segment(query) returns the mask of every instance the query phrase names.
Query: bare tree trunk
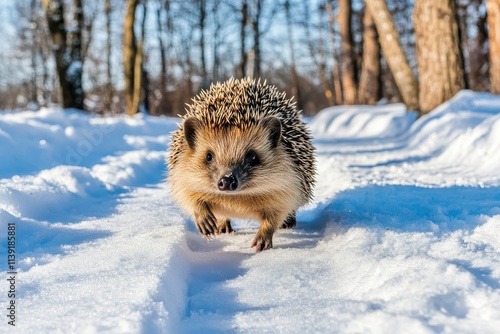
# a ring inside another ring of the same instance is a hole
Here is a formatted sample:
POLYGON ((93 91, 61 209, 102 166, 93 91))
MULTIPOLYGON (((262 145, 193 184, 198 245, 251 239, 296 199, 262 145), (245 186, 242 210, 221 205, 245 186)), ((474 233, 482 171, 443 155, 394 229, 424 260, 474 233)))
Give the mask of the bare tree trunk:
POLYGON ((252 77, 255 78, 259 78, 261 74, 261 61, 260 38, 261 34, 260 29, 260 17, 262 13, 262 0, 256 0, 254 4, 256 8, 255 9, 255 14, 252 18, 251 23, 253 31, 254 44, 253 49, 253 67, 252 65, 253 70, 252 77))
POLYGON ((475 23, 477 30, 475 38, 470 39, 471 43, 468 60, 469 62, 469 88, 475 91, 489 91, 489 77, 488 73, 489 67, 489 59, 486 44, 488 40, 487 23, 487 14, 482 12, 481 7, 485 2, 482 0, 475 0, 473 2, 477 15, 477 19, 475 23))
MULTIPOLYGON (((134 77, 133 100, 133 110, 140 111, 141 95, 143 88, 143 80, 145 76, 143 65, 144 53, 143 55, 144 49, 143 47, 145 38, 145 25, 147 13, 147 6, 145 2, 143 2, 143 14, 141 24, 141 37, 138 43, 137 47, 137 51, 135 59, 134 70, 134 77)), ((146 90, 143 95, 145 102, 148 98, 146 90)), ((144 105, 145 110, 149 111, 146 109, 148 104, 147 101, 144 105)))
POLYGON ((31 54, 31 70, 32 74, 31 81, 31 102, 38 104, 37 102, 38 100, 37 69, 37 56, 38 52, 37 51, 38 47, 36 31, 35 30, 37 25, 35 18, 37 7, 36 0, 31 0, 31 10, 29 20, 30 20, 31 40, 30 48, 31 54))
POLYGON ((335 20, 333 10, 332 0, 326 0, 326 7, 328 15, 329 37, 330 45, 331 51, 332 49, 333 61, 332 74, 334 87, 335 99, 335 104, 343 104, 342 86, 340 78, 340 63, 335 44, 335 37, 334 22, 335 20))
POLYGON ((399 37, 388 9, 386 2, 383 0, 365 0, 366 7, 370 12, 375 22, 379 37, 379 41, 386 60, 391 71, 404 102, 409 109, 418 111, 419 107, 417 83, 400 44, 399 37))
POLYGON ((166 92, 167 78, 167 62, 165 49, 163 37, 163 24, 161 18, 162 9, 169 10, 169 0, 166 0, 165 6, 161 5, 157 9, 156 17, 157 21, 158 35, 158 39, 160 51, 160 62, 161 66, 160 81, 160 91, 162 95, 166 92))
POLYGON ((82 86, 82 75, 81 36, 81 28, 83 24, 83 9, 81 5, 81 0, 75 0, 75 17, 77 24, 71 35, 71 40, 68 40, 68 34, 64 19, 64 0, 42 0, 43 7, 45 8, 47 18, 48 26, 50 32, 56 64, 56 67, 62 92, 64 108, 69 108, 84 109, 84 94, 82 86))
POLYGON ((245 30, 247 25, 248 19, 248 4, 247 0, 242 0, 241 14, 240 27, 240 63, 238 69, 238 74, 240 78, 246 77, 247 73, 246 74, 248 55, 246 49, 246 34, 245 30))
MULTIPOLYGON (((151 115, 150 102, 150 85, 149 74, 144 65, 146 63, 147 55, 143 54, 142 59, 143 57, 141 69, 142 71, 141 80, 142 96, 143 111, 151 115)), ((140 52, 143 53, 143 51, 140 52)))
POLYGON ((39 54, 42 59, 42 106, 47 106, 50 100, 50 95, 51 91, 48 88, 49 84, 49 80, 50 74, 49 76, 48 61, 48 57, 46 53, 41 47, 39 50, 39 54))
POLYGON ((261 39, 264 34, 268 32, 273 22, 273 18, 278 9, 282 8, 280 2, 270 2, 266 5, 272 9, 272 10, 268 17, 263 21, 263 0, 253 0, 248 10, 249 10, 250 24, 252 29, 254 44, 249 58, 253 60, 250 65, 251 68, 247 70, 248 74, 254 78, 259 78, 261 75, 261 39), (261 26, 262 21, 265 25, 261 26))
POLYGON ((464 70, 464 88, 469 89, 471 86, 471 80, 470 76, 472 63, 470 54, 471 50, 471 45, 468 32, 469 28, 467 20, 469 6, 471 3, 469 0, 467 3, 457 0, 456 3, 456 12, 459 36, 459 46, 461 51, 464 70))
POLYGON ((342 76, 342 81, 344 104, 352 105, 356 103, 357 98, 356 93, 357 93, 356 72, 355 64, 353 58, 352 34, 351 33, 351 0, 339 0, 339 4, 338 21, 341 40, 341 46, 342 54, 341 58, 342 70, 341 74, 342 76))
POLYGON ((295 52, 293 40, 293 29, 291 20, 290 7, 290 1, 286 0, 284 5, 285 5, 286 22, 287 26, 287 32, 290 51, 291 59, 292 89, 292 93, 295 98, 299 110, 302 110, 303 108, 300 91, 298 74, 297 72, 296 65, 295 52))
POLYGON ((123 55, 124 77, 124 82, 125 86, 124 90, 126 111, 128 115, 135 115, 139 110, 135 107, 134 100, 134 96, 135 78, 134 71, 136 60, 137 47, 134 32, 135 15, 137 6, 140 0, 128 0, 124 24, 123 45, 123 55))
MULTIPOLYGON (((81 36, 82 36, 81 41, 81 47, 82 51, 81 51, 83 62, 84 63, 87 56, 88 51, 92 41, 94 24, 98 15, 97 9, 89 13, 91 15, 86 15, 84 20, 82 16, 82 20, 80 24, 81 36)), ((81 12, 83 16, 84 11, 82 5, 82 10, 81 12)), ((76 0, 79 2, 85 2, 80 0, 76 0)), ((88 4, 92 2, 87 0, 88 4)))
POLYGON ((150 89, 149 74, 145 66, 147 59, 147 54, 144 53, 144 46, 146 35, 146 27, 147 5, 147 0, 143 0, 143 16, 141 26, 141 36, 139 53, 140 53, 140 77, 141 80, 139 89, 143 90, 142 91, 142 100, 139 92, 139 97, 142 101, 142 105, 144 112, 150 114, 150 102, 149 104, 150 96, 150 89))
POLYGON ((201 72, 202 82, 202 88, 206 88, 209 84, 208 83, 207 68, 206 64, 205 47, 205 22, 207 14, 206 13, 206 0, 199 0, 198 4, 199 8, 199 14, 198 21, 200 32, 200 38, 199 42, 200 54, 201 72))
POLYGON ((220 62, 219 49, 221 44, 220 33, 222 27, 221 20, 219 16, 220 6, 220 0, 213 0, 213 8, 212 12, 214 29, 213 42, 213 60, 212 81, 219 81, 220 62))
POLYGON ((38 31, 39 34, 38 39, 38 56, 40 60, 42 69, 41 100, 41 106, 47 106, 51 101, 51 93, 53 92, 53 88, 50 85, 50 81, 54 80, 54 76, 52 72, 49 68, 50 59, 52 54, 52 51, 50 45, 52 43, 44 38, 47 34, 46 30, 42 28, 41 31, 38 31))
MULTIPOLYGON (((303 12, 304 14, 302 22, 305 32, 305 39, 306 39, 310 57, 311 57, 317 70, 319 74, 320 81, 323 89, 323 92, 330 106, 334 105, 335 101, 332 90, 326 76, 326 68, 325 53, 323 45, 323 25, 320 24, 318 27, 319 41, 317 44, 318 46, 317 51, 313 43, 313 42, 310 30, 310 24, 311 18, 310 13, 309 2, 304 0, 303 4, 304 8, 303 12)), ((320 9, 321 21, 323 20, 324 10, 320 9)))
MULTIPOLYGON (((160 78, 158 86, 159 87, 156 93, 152 95, 154 98, 151 104, 150 113, 155 115, 166 114, 171 114, 172 103, 171 96, 168 92, 167 88, 168 84, 168 71, 167 67, 168 59, 167 49, 171 48, 172 39, 170 34, 172 27, 171 17, 170 0, 158 0, 158 6, 156 10, 156 16, 157 36, 160 54, 160 78), (163 20, 163 13, 166 13, 166 21, 163 20), (167 35, 167 44, 165 40, 165 35, 167 35)), ((146 81, 143 86, 147 87, 149 86, 146 81)), ((146 74, 145 79, 149 78, 146 74)))
POLYGON ((463 65, 461 59, 459 46, 458 25, 456 19, 455 0, 416 0, 413 16, 415 32, 417 57, 420 79, 419 95, 421 115, 427 113, 456 94, 464 85, 463 65))
POLYGON ((487 12, 487 20, 489 27, 490 58, 490 70, 491 92, 495 94, 500 94, 500 0, 486 0, 487 12))
POLYGON ((380 77, 381 73, 380 68, 380 49, 378 41, 378 36, 373 19, 369 11, 365 9, 363 20, 363 47, 362 66, 358 94, 359 103, 372 105, 377 103, 380 98, 380 77))
POLYGON ((112 81, 111 54, 112 50, 111 33, 111 5, 110 0, 105 0, 105 6, 106 28, 106 84, 104 102, 104 108, 106 113, 111 111, 113 96, 112 85, 112 81))
POLYGON ((72 61, 68 70, 67 75, 74 84, 76 94, 74 99, 78 100, 77 104, 82 106, 81 110, 83 107, 84 100, 82 84, 83 68, 83 38, 82 33, 84 29, 85 22, 84 21, 84 13, 82 0, 74 0, 74 16, 73 20, 77 25, 77 29, 71 28, 71 57, 72 61))

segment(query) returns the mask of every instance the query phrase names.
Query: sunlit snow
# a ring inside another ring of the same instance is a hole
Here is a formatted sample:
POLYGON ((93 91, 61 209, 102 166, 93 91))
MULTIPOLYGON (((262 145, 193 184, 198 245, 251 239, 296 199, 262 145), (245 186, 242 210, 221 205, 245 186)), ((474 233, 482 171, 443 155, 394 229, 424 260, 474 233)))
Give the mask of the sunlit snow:
MULTIPOLYGON (((171 131, 177 128, 178 119, 140 115, 136 117, 100 117, 69 110, 45 109, 39 112, 0 113, 0 241, 2 291, 7 291, 7 222, 16 223, 17 259, 16 330, 21 333, 78 332, 155 333, 160 332, 403 333, 498 333, 500 322, 500 96, 464 91, 420 120, 401 105, 334 107, 323 111, 309 121, 317 148, 318 172, 314 201, 299 212, 297 229, 278 232, 274 238, 274 249, 257 254, 249 247, 258 226, 256 222, 236 221, 236 233, 208 241, 200 236, 189 219, 173 204, 165 181, 168 171, 165 162, 171 131)), ((7 328, 7 293, 1 292, 2 331, 7 328)))

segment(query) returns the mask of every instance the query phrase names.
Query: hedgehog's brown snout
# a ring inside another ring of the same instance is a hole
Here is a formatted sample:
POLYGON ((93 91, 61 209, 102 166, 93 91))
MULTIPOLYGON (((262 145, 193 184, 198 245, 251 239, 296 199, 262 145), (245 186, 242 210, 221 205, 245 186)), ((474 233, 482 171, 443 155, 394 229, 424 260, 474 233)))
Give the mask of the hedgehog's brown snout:
POLYGON ((218 182, 218 189, 221 191, 233 191, 237 189, 238 187, 238 182, 236 177, 235 177, 233 173, 223 176, 218 182))

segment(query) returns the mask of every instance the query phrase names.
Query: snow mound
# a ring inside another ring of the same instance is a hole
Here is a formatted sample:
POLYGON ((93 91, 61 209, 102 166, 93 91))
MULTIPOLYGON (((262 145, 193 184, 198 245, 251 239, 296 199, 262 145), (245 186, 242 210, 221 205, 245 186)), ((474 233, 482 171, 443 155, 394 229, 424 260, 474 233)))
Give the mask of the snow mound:
POLYGON ((68 110, 44 108, 37 112, 4 112, 0 114, 0 143, 2 158, 10 163, 0 164, 0 177, 11 177, 18 174, 32 174, 45 169, 60 165, 70 165, 86 167, 90 167, 102 161, 102 157, 114 155, 122 151, 128 151, 132 148, 163 150, 168 144, 169 138, 168 134, 176 127, 177 118, 152 117, 141 114, 131 118, 124 115, 115 117, 101 117, 68 110))
POLYGON ((337 139, 356 138, 380 138, 395 137, 407 131, 416 118, 416 113, 406 111, 406 107, 402 104, 389 104, 391 105, 367 106, 337 106, 328 108, 318 113, 310 123, 310 127, 316 138, 333 138, 337 139))
POLYGON ((418 150, 424 155, 431 157, 436 163, 447 164, 451 167, 459 165, 473 169, 482 174, 489 174, 500 169, 500 159, 494 159, 500 151, 500 97, 485 93, 477 93, 469 91, 461 91, 456 96, 413 124, 409 131, 410 140, 408 146, 418 150))

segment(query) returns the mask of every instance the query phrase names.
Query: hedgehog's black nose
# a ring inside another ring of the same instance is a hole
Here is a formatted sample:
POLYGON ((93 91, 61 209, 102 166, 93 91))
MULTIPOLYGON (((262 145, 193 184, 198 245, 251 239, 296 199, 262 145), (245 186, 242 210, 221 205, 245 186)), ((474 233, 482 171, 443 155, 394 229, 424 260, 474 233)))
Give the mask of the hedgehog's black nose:
POLYGON ((218 182, 218 189, 222 191, 227 191, 225 190, 233 191, 237 189, 238 185, 237 179, 236 179, 232 173, 230 174, 222 177, 218 182))

